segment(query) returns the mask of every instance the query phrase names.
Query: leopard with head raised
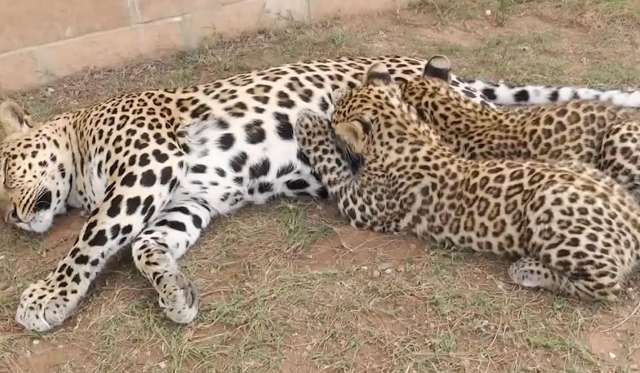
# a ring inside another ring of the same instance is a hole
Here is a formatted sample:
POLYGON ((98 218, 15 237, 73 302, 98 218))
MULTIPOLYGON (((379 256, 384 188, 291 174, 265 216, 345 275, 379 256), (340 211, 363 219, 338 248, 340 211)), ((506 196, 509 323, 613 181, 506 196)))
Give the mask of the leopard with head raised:
POLYGON ((394 83, 384 65, 375 63, 367 73, 362 87, 338 93, 335 98, 335 111, 330 121, 325 115, 306 111, 296 123, 295 133, 301 148, 330 194, 336 198, 340 210, 355 227, 385 232, 411 232, 419 236, 482 252, 489 252, 516 259, 509 269, 509 276, 520 286, 542 288, 583 298, 613 300, 620 294, 622 281, 640 262, 640 209, 627 192, 614 181, 597 170, 582 166, 578 163, 564 166, 530 161, 472 160, 461 156, 442 141, 428 119, 421 121, 415 109, 404 101, 400 86, 394 83))
POLYGON ((640 200, 640 110, 589 100, 575 100, 553 104, 498 108, 471 101, 449 87, 450 63, 445 56, 435 56, 426 64, 423 76, 402 83, 402 99, 416 108, 420 117, 428 122, 444 141, 462 156, 472 159, 532 159, 542 161, 575 161, 597 168, 614 179, 640 200))
MULTIPOLYGON (((68 253, 45 278, 27 287, 22 293, 16 314, 17 322, 30 330, 45 331, 61 323, 71 315, 109 259, 122 248, 130 246, 135 265, 158 292, 159 305, 171 320, 185 324, 194 319, 198 310, 198 297, 195 285, 180 271, 177 261, 195 242, 212 218, 227 214, 248 203, 263 203, 277 196, 324 195, 325 191, 316 178, 294 139, 293 126, 302 110, 330 111, 330 94, 333 90, 358 86, 368 66, 378 61, 387 65, 394 79, 405 81, 421 75, 426 59, 387 56, 301 62, 238 75, 206 84, 186 88, 153 90, 120 96, 36 123, 15 103, 5 102, 0 105, 0 123, 5 136, 0 143, 0 204, 5 220, 22 229, 39 232, 48 230, 56 215, 66 211, 67 205, 87 211, 88 218, 68 253)), ((481 88, 496 103, 509 103, 529 88, 466 82, 453 76, 450 83, 469 98, 493 104, 474 88, 481 88)), ((637 104, 633 93, 615 94, 629 105, 637 104)), ((549 94, 560 89, 579 92, 578 88, 549 88, 549 94)), ((602 99, 612 99, 603 93, 602 99)))

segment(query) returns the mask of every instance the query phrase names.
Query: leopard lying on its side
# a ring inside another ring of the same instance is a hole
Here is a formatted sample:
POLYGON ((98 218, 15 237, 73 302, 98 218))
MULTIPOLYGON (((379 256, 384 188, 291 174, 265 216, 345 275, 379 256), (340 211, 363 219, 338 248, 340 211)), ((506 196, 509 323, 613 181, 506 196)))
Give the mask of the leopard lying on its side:
POLYGON ((597 168, 614 179, 640 200, 640 112, 636 109, 630 109, 596 101, 576 101, 547 105, 500 109, 473 102, 449 88, 450 62, 445 56, 435 56, 425 65, 424 77, 409 80, 401 85, 403 100, 416 108, 420 117, 429 122, 442 139, 461 155, 470 159, 530 159, 542 161, 576 161, 597 168))
POLYGON ((463 158, 441 142, 428 121, 421 121, 413 108, 402 100, 400 87, 394 83, 383 64, 375 64, 367 73, 363 87, 344 92, 336 101, 336 108, 331 121, 308 110, 298 121, 295 130, 300 146, 331 195, 337 198, 339 208, 354 226, 384 232, 411 231, 419 236, 452 243, 456 246, 518 258, 510 267, 509 274, 516 283, 526 287, 539 287, 584 298, 614 300, 621 290, 621 281, 637 265, 640 258, 640 209, 623 188, 601 172, 577 164, 565 167, 545 163, 496 160, 471 160, 463 158))

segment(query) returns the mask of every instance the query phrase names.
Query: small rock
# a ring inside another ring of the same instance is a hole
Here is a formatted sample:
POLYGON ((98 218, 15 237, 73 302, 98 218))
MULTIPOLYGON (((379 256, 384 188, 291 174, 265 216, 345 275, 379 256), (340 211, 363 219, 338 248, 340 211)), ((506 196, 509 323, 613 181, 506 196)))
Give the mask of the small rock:
POLYGON ((380 277, 381 274, 380 271, 376 270, 375 269, 372 273, 372 277, 376 278, 380 277))
POLYGON ((486 9, 488 10, 485 10, 485 15, 487 16, 491 16, 492 13, 490 9, 486 9))
POLYGON ((476 321, 475 329, 480 331, 484 333, 486 333, 488 327, 490 330, 491 325, 490 325, 488 320, 481 320, 477 322, 476 321))
POLYGON ((615 359, 616 357, 616 356, 613 352, 609 352, 609 356, 611 359, 615 359))
POLYGON ((393 271, 393 269, 391 268, 387 268, 385 271, 386 274, 391 274, 393 271))
POLYGON ((39 345, 40 343, 40 341, 36 339, 32 341, 32 344, 35 345, 39 345))
POLYGON ((363 266, 362 265, 361 270, 366 271, 368 270, 368 267, 367 266, 363 266))
POLYGON ((161 369, 165 369, 167 366, 166 362, 162 361, 158 363, 159 368, 161 369))

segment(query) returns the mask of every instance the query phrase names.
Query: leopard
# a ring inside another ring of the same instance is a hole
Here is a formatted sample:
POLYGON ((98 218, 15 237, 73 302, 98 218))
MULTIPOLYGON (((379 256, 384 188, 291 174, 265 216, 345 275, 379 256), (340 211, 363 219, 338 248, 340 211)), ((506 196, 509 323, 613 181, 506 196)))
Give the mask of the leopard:
POLYGON ((528 160, 475 160, 462 157, 442 140, 427 118, 423 120, 414 108, 403 100, 401 86, 393 81, 384 64, 373 64, 367 72, 360 87, 334 94, 334 112, 329 115, 308 110, 301 114, 294 128, 298 144, 341 211, 353 227, 385 233, 411 233, 431 243, 497 255, 512 260, 507 273, 514 283, 525 288, 537 288, 585 300, 612 301, 620 298, 624 281, 640 262, 640 215, 638 205, 623 187, 600 171, 577 162, 551 163, 528 160))
MULTIPOLYGON (((213 220, 230 214, 245 205, 265 203, 279 196, 324 198, 327 194, 295 140, 293 128, 302 110, 331 113, 331 93, 336 90, 357 87, 370 64, 383 63, 398 83, 421 75, 426 59, 403 56, 344 57, 298 62, 256 70, 189 87, 156 89, 127 93, 36 121, 15 101, 5 100, 0 103, 0 211, 6 223, 23 230, 41 233, 50 230, 56 216, 63 214, 72 207, 85 213, 85 222, 67 252, 46 276, 26 286, 19 298, 15 319, 26 330, 45 332, 63 324, 77 309, 109 262, 127 247, 135 266, 156 292, 159 307, 168 319, 178 324, 188 324, 197 317, 200 302, 197 287, 180 269, 178 261, 196 242, 213 220)), ((471 82, 452 76, 451 84, 468 97, 490 106, 510 102, 528 86, 490 91, 501 86, 487 83, 479 92, 479 81, 471 82)), ((621 92, 619 98, 633 106, 634 97, 621 92)), ((580 93, 580 88, 565 88, 580 93)), ((561 89, 549 87, 548 93, 561 89)), ((602 100, 610 100, 603 92, 602 100)))
POLYGON ((636 199, 640 201, 640 110, 592 100, 571 100, 559 103, 521 107, 492 107, 473 102, 449 88, 447 84, 452 64, 446 56, 439 55, 431 58, 424 69, 423 76, 402 83, 402 98, 415 108, 422 119, 427 120, 443 141, 462 156, 472 159, 531 159, 545 162, 574 161, 599 169, 625 187, 636 199))

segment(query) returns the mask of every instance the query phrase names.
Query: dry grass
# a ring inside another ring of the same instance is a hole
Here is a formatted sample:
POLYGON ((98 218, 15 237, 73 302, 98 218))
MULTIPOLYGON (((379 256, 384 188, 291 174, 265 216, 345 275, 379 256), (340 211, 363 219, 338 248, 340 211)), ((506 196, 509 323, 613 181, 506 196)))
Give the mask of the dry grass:
MULTIPOLYGON (((333 208, 307 200, 282 200, 263 207, 248 208, 215 222, 195 248, 181 262, 187 274, 198 283, 203 299, 200 315, 193 325, 180 327, 166 321, 158 310, 155 294, 125 256, 110 266, 78 313, 60 329, 44 335, 26 333, 12 321, 19 293, 29 282, 42 277, 69 248, 82 221, 77 215, 62 220, 48 236, 36 237, 0 225, 0 238, 5 244, 0 250, 0 368, 13 372, 169 372, 355 371, 415 372, 466 371, 533 372, 628 372, 640 370, 640 318, 632 313, 639 298, 631 296, 616 305, 588 304, 543 293, 519 289, 507 282, 505 261, 461 251, 426 250, 423 244, 408 237, 379 235, 346 227, 333 208)), ((156 87, 194 84, 249 70, 309 58, 356 54, 407 54, 427 56, 440 52, 450 55, 459 74, 519 82, 582 84, 614 87, 639 84, 640 4, 636 1, 516 1, 463 1, 421 0, 407 11, 265 32, 229 40, 212 40, 197 51, 107 70, 89 71, 17 97, 40 117, 99 101, 114 94, 156 87)))

